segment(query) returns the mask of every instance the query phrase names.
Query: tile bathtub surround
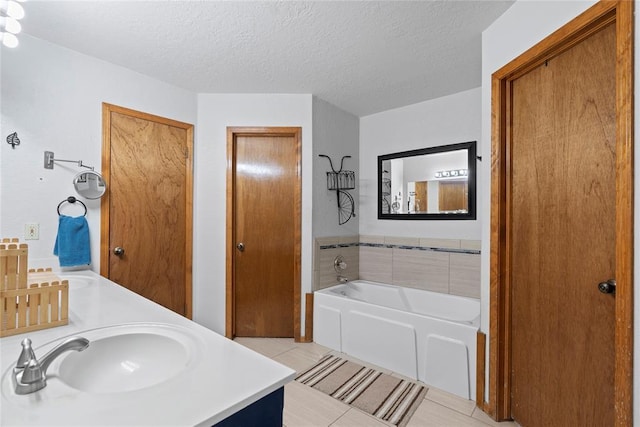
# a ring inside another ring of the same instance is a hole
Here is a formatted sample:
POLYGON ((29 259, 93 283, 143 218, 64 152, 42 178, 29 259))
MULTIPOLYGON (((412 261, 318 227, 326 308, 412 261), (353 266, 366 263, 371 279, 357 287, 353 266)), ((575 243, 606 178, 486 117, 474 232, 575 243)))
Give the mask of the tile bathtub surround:
POLYGON ((460 248, 463 249, 467 249, 476 251, 480 252, 481 248, 481 241, 477 240, 462 240, 460 241, 461 245, 460 248))
POLYGON ((360 235, 360 244, 402 246, 412 246, 426 248, 451 249, 458 249, 476 251, 480 251, 481 247, 481 241, 477 240, 444 239, 440 238, 414 237, 380 236, 373 235, 360 235))
POLYGON ((461 296, 480 298, 480 256, 475 254, 455 253, 449 253, 450 260, 449 293, 461 296))
POLYGON ((357 246, 348 246, 350 247, 327 248, 319 251, 319 256, 315 259, 318 263, 318 268, 315 272, 314 290, 318 290, 335 285, 338 281, 337 277, 340 275, 351 280, 357 280, 359 272, 359 251, 357 246), (340 273, 336 272, 334 268, 334 261, 337 256, 342 256, 343 260, 347 266, 345 270, 340 273))
POLYGON ((383 236, 359 235, 359 243, 362 244, 384 244, 385 242, 385 237, 383 236))
POLYGON ((455 252, 439 249, 435 250, 419 247, 370 247, 360 245, 360 279, 376 281, 402 286, 474 298, 480 298, 480 253, 455 252))
POLYGON ((391 283, 395 285, 416 288, 443 293, 449 293, 450 289, 450 254, 446 252, 442 252, 392 248, 392 279, 391 283))
POLYGON ((315 239, 313 260, 314 258, 314 271, 313 290, 320 290, 335 285, 338 281, 337 277, 339 274, 351 280, 358 280, 359 270, 359 257, 358 242, 359 236, 324 237, 315 239), (334 259, 340 255, 343 259, 347 266, 343 272, 337 273, 334 268, 334 259))
POLYGON ((480 252, 481 242, 476 240, 440 239, 412 237, 378 236, 364 236, 360 237, 360 279, 389 283, 395 285, 416 288, 474 298, 480 298, 480 252))
POLYGON ((348 266, 343 275, 351 280, 361 279, 475 298, 480 298, 480 241, 473 240, 443 239, 412 237, 382 236, 361 235, 345 237, 328 237, 316 239, 314 250, 314 291, 335 285, 337 281, 337 274, 333 268, 333 261, 337 255, 342 255, 348 266))
POLYGON ((363 280, 367 280, 385 283, 392 283, 392 257, 388 255, 392 249, 381 247, 377 247, 359 246, 360 258, 360 265, 359 278, 363 280))
POLYGON ((402 237, 384 236, 384 244, 389 246, 398 247, 417 247, 421 246, 420 243, 420 238, 414 237, 402 237))
POLYGON ((447 239, 420 238, 419 246, 424 247, 436 248, 449 249, 462 249, 461 240, 447 239))

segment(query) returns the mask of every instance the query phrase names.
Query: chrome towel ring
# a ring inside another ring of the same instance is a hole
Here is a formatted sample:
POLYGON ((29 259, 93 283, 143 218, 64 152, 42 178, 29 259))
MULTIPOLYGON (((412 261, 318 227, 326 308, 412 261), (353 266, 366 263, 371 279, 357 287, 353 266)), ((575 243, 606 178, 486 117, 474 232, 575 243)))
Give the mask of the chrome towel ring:
POLYGON ((69 196, 69 197, 58 204, 57 211, 58 215, 61 215, 60 210, 61 205, 66 202, 73 204, 74 203, 78 202, 83 206, 85 211, 83 216, 86 216, 87 212, 87 208, 86 206, 81 200, 77 199, 73 196, 69 196))

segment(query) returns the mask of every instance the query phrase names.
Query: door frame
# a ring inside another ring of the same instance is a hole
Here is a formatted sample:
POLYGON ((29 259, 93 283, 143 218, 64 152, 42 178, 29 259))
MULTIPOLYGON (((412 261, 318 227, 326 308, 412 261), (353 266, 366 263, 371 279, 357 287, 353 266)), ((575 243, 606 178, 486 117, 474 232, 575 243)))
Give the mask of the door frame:
MULTIPOLYGON (((194 125, 138 111, 102 102, 102 175, 108 189, 110 188, 111 156, 111 113, 113 112, 186 130, 186 145, 188 153, 185 153, 185 184, 186 188, 185 207, 185 275, 184 279, 185 287, 185 317, 192 320, 193 312, 192 290, 193 222, 193 144, 194 125)), ((101 200, 100 265, 100 274, 104 277, 109 278, 110 234, 110 191, 106 191, 101 200)))
POLYGON ((235 191, 236 187, 235 178, 235 150, 237 137, 250 136, 268 136, 291 137, 295 138, 296 148, 297 178, 295 182, 294 211, 294 296, 294 310, 292 314, 294 318, 294 340, 299 343, 301 339, 301 206, 302 195, 301 154, 301 140, 302 128, 298 127, 227 127, 227 172, 226 205, 226 294, 225 337, 233 339, 235 335, 235 291, 234 287, 235 281, 235 191))
POLYGON ((634 122, 633 39, 633 1, 610 1, 602 0, 533 47, 497 71, 492 76, 492 144, 491 179, 490 286, 489 399, 482 408, 497 421, 511 419, 511 385, 510 381, 511 361, 511 299, 510 267, 511 185, 510 175, 511 159, 510 99, 512 81, 527 73, 547 60, 560 54, 612 22, 616 24, 616 227, 615 257, 616 281, 615 361, 614 376, 615 425, 632 425, 633 413, 633 237, 634 162, 633 137, 634 122))

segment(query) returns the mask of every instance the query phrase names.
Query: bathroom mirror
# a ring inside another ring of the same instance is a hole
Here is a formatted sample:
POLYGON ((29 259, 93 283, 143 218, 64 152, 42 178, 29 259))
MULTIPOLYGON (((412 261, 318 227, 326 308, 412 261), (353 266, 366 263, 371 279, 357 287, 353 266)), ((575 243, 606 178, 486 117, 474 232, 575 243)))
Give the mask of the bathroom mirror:
POLYGON ((378 156, 378 219, 419 220, 476 220, 476 141, 467 142, 426 148, 378 156))
POLYGON ((98 199, 103 196, 106 190, 106 184, 101 175, 94 171, 83 171, 75 176, 73 182, 75 189, 79 195, 87 199, 98 199))

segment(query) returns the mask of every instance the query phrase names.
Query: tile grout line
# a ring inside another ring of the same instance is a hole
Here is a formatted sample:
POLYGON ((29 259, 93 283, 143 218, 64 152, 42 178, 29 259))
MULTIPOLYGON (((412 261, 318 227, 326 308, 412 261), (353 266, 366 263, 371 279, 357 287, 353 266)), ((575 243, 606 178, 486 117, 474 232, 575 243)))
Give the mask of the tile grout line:
POLYGON ((436 401, 434 401, 425 397, 426 398, 422 401, 426 400, 443 408, 448 409, 461 415, 471 420, 476 421, 486 426, 492 427, 491 426, 483 421, 476 418, 474 418, 470 415, 467 415, 459 411, 442 404, 436 401))
POLYGON ((423 400, 428 400, 439 405, 452 410, 458 413, 467 417, 472 417, 474 411, 475 411, 476 407, 474 406, 471 412, 471 414, 467 414, 463 412, 456 408, 452 407, 433 399, 428 397, 429 395, 428 390, 423 400))
MULTIPOLYGON (((472 413, 471 418, 490 427, 497 424, 501 424, 501 423, 493 421, 491 421, 495 424, 489 424, 478 418, 474 417, 473 416, 476 410, 480 411, 484 413, 485 412, 480 409, 481 408, 475 407, 473 412, 472 413)), ((511 424, 507 424, 510 422, 501 422, 505 425, 510 425, 516 426, 518 425, 514 423, 516 422, 510 421, 511 424)), ((488 416, 486 413, 484 414, 488 416)))
POLYGON ((343 413, 335 420, 330 423, 327 427, 330 427, 334 425, 342 418, 352 409, 350 408, 343 413))
POLYGON ((277 357, 279 357, 293 350, 295 350, 295 346, 294 348, 290 348, 280 352, 268 358, 275 359, 277 357))
POLYGON ((264 356, 265 357, 272 359, 281 355, 282 354, 286 353, 286 352, 296 348, 295 346, 284 350, 281 349, 275 350, 279 352, 271 355, 264 354, 262 351, 252 347, 246 343, 243 343, 239 341, 235 341, 239 344, 242 345, 247 348, 264 356))

